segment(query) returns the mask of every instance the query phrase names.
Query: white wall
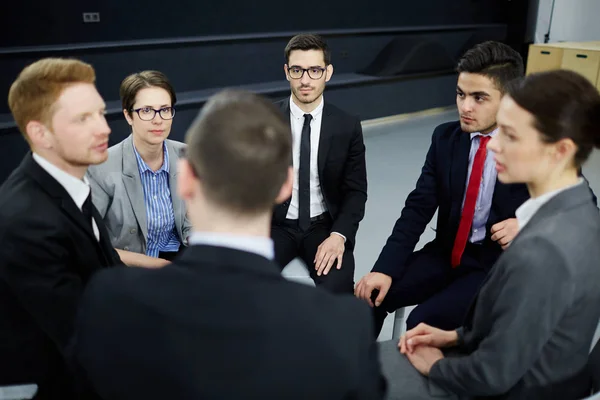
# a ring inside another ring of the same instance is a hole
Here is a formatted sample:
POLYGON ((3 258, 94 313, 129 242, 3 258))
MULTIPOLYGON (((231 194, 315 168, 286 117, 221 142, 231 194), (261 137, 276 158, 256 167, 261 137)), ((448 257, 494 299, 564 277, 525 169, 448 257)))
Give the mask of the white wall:
MULTIPOLYGON (((600 40, 600 0, 554 0, 554 11, 552 15, 552 21, 550 35, 550 42, 567 41, 583 41, 600 40)), ((544 36, 548 30, 553 0, 539 0, 539 4, 535 34, 535 43, 544 43, 544 36)))

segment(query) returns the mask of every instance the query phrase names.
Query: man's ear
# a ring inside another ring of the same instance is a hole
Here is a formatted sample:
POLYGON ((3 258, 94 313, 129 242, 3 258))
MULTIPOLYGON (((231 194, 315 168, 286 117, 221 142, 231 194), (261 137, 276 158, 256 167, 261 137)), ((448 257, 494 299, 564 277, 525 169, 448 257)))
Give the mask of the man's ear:
POLYGON ((52 143, 49 137, 49 131, 44 124, 39 121, 29 121, 25 128, 27 136, 32 146, 39 149, 48 149, 52 147, 52 143))
POLYGON ((199 181, 196 175, 192 166, 187 159, 179 159, 177 166, 178 170, 177 179, 177 191, 179 196, 183 199, 188 201, 192 199, 196 190, 199 181))
POLYGON ((333 74, 334 70, 333 66, 334 65, 330 64, 326 67, 326 82, 329 82, 333 74))
POLYGON ((291 197, 293 185, 294 173, 293 168, 294 167, 290 166, 287 172, 287 176, 275 200, 276 205, 282 203, 291 197))

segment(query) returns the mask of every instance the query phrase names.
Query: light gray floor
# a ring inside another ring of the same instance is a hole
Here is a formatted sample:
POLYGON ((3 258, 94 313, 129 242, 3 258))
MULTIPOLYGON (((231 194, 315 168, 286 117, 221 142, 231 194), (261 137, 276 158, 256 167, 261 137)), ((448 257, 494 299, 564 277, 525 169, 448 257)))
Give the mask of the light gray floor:
MULTIPOLYGON (((355 282, 370 271, 386 241, 410 191, 413 190, 429 146, 433 130, 438 124, 457 119, 456 111, 448 111, 436 115, 424 117, 415 117, 405 121, 376 124, 365 124, 364 133, 367 152, 368 198, 365 217, 358 230, 355 253, 356 265, 355 282)), ((596 151, 584 167, 584 173, 596 194, 600 194, 600 152, 596 151)), ((393 319, 393 315, 389 315, 378 340, 386 340, 391 338, 393 319)), ((418 248, 435 237, 433 232, 429 227, 421 238, 418 248)))

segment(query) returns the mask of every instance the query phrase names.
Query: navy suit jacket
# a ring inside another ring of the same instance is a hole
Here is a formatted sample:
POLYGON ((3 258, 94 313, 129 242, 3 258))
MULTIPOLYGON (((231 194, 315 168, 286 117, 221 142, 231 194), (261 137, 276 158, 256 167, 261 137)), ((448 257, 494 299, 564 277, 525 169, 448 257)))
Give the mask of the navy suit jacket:
MULTIPOLYGON (((403 210, 374 267, 372 272, 380 272, 395 278, 401 278, 409 256, 413 253, 421 235, 437 210, 438 214, 435 239, 424 247, 424 251, 442 252, 447 257, 449 265, 452 248, 460 220, 468 170, 470 146, 470 135, 462 131, 459 121, 439 125, 434 131, 431 144, 422 171, 415 188, 408 196, 403 210)), ((490 230, 493 225, 506 219, 515 217, 515 210, 530 197, 525 184, 504 184, 496 180, 490 213, 486 225, 486 236, 482 244, 484 247, 482 263, 484 268, 490 268, 502 252, 500 245, 490 239, 490 230)))

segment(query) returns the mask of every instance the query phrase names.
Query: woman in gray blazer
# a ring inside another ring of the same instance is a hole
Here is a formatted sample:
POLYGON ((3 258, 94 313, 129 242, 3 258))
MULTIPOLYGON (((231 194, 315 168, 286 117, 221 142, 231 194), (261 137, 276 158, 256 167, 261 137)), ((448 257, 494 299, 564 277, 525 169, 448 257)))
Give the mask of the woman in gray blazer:
POLYGON ((88 169, 88 176, 92 189, 93 202, 104 220, 114 246, 125 264, 152 267, 162 266, 172 260, 187 242, 190 225, 186 216, 185 203, 178 197, 176 186, 177 162, 181 151, 185 145, 179 142, 168 140, 175 111, 176 95, 166 76, 159 71, 145 71, 128 76, 123 81, 120 88, 123 113, 132 130, 131 135, 108 150, 109 156, 106 162, 88 169))
POLYGON ((491 270, 467 316, 463 327, 455 331, 443 331, 423 324, 407 332, 398 345, 402 354, 392 353, 383 346, 381 356, 392 399, 462 398, 529 399, 580 399, 589 394, 590 386, 585 369, 593 336, 600 317, 600 216, 586 182, 578 175, 578 169, 588 157, 594 146, 600 148, 600 94, 589 81, 574 72, 559 70, 529 76, 512 87, 502 100, 497 117, 499 132, 487 145, 495 154, 498 177, 503 183, 525 183, 532 197, 516 210, 519 233, 491 270))

